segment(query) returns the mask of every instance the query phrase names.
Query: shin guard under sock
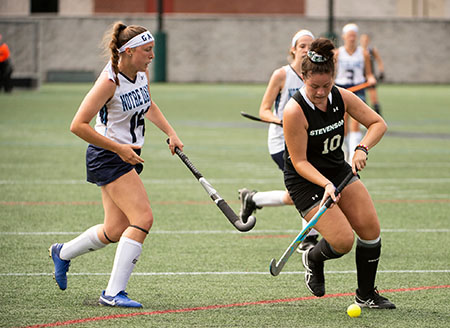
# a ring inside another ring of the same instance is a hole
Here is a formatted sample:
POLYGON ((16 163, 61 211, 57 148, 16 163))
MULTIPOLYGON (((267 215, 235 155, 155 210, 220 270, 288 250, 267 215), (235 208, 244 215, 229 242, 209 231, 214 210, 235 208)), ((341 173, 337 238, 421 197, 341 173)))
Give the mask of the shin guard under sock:
POLYGON ((327 241, 323 238, 309 251, 309 254, 308 259, 314 262, 322 262, 326 260, 338 258, 344 255, 335 251, 327 241))
POLYGON ((90 251, 94 251, 102 248, 108 245, 100 241, 97 234, 97 230, 101 224, 99 224, 90 228, 74 239, 70 241, 65 243, 61 249, 60 254, 60 258, 66 260, 70 260, 76 257, 84 254, 90 251))
POLYGON ((375 281, 379 259, 381 252, 381 240, 382 239, 378 238, 372 241, 367 241, 357 238, 356 254, 356 258, 357 278, 359 293, 362 296, 366 296, 374 290, 375 285, 375 281))
POLYGON ((142 243, 136 241, 126 237, 122 236, 119 241, 117 248, 112 271, 108 285, 105 291, 105 295, 112 296, 116 295, 121 291, 125 291, 128 282, 136 263, 137 262, 142 251, 142 243))

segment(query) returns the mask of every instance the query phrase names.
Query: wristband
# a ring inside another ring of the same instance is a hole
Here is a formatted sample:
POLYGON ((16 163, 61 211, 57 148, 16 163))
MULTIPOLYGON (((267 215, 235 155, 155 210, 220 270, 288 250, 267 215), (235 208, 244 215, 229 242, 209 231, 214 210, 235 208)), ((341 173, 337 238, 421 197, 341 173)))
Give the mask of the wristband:
POLYGON ((367 156, 368 154, 368 150, 369 150, 367 146, 363 144, 360 144, 355 147, 355 151, 357 150, 361 150, 365 152, 367 156))

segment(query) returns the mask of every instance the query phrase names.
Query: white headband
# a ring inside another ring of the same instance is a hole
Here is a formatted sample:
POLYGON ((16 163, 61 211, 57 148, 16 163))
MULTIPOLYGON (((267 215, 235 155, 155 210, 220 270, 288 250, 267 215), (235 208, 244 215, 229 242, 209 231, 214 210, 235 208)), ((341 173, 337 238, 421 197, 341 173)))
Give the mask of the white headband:
POLYGON ((313 39, 314 39, 314 35, 308 30, 303 29, 296 33, 292 39, 291 45, 293 46, 291 47, 295 47, 297 40, 304 36, 309 36, 313 39))
POLYGON ((132 38, 121 47, 118 49, 119 53, 123 53, 127 48, 134 48, 154 41, 154 39, 152 35, 149 31, 146 31, 139 34, 132 38))
POLYGON ((343 27, 342 33, 345 34, 350 31, 353 31, 357 33, 359 32, 359 29, 357 25, 352 23, 348 24, 343 27))

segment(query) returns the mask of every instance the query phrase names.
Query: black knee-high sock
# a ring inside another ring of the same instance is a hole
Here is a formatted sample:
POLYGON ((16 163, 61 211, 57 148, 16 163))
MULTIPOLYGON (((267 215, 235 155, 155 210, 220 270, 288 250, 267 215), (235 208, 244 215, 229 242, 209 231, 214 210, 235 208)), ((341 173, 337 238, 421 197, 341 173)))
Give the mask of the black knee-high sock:
POLYGON ((381 252, 381 239, 380 239, 374 243, 369 243, 362 241, 358 238, 357 242, 356 251, 356 256, 357 278, 359 293, 360 295, 365 296, 372 292, 375 285, 375 281, 379 259, 381 252))
POLYGON ((310 260, 314 262, 322 262, 326 260, 338 258, 344 255, 344 254, 337 253, 331 246, 323 237, 309 252, 308 256, 309 260, 310 260))

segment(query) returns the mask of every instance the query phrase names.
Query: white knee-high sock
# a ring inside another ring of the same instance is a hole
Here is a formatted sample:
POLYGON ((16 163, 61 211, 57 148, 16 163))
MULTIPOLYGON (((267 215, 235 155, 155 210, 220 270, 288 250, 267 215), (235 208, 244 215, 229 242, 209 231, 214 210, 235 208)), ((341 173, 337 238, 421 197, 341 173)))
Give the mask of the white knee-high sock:
POLYGON ((121 291, 125 290, 130 277, 136 263, 137 262, 142 251, 142 244, 136 241, 126 237, 122 236, 119 241, 117 248, 112 271, 108 285, 105 291, 105 295, 111 296, 115 296, 121 291))
POLYGON ((349 132, 348 134, 349 160, 348 162, 351 164, 355 148, 360 142, 362 138, 362 133, 358 131, 356 132, 349 132))
POLYGON ((97 234, 97 230, 100 224, 90 228, 74 239, 64 244, 60 252, 60 258, 65 260, 69 260, 86 253, 90 251, 94 251, 102 248, 107 245, 100 241, 97 234))
POLYGON ((348 159, 350 154, 349 153, 348 136, 345 136, 344 139, 344 141, 342 145, 342 149, 344 153, 344 159, 348 164, 349 162, 349 160, 348 159))
POLYGON ((253 195, 252 199, 255 204, 259 207, 270 206, 278 206, 287 205, 283 202, 283 198, 286 192, 287 191, 269 191, 267 192, 258 192, 253 195))

